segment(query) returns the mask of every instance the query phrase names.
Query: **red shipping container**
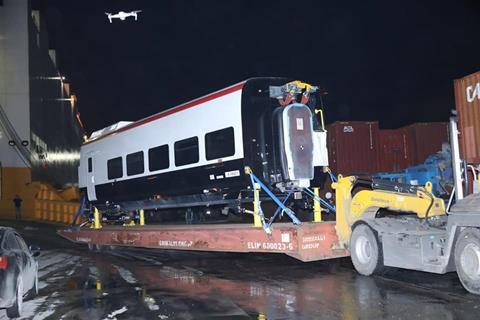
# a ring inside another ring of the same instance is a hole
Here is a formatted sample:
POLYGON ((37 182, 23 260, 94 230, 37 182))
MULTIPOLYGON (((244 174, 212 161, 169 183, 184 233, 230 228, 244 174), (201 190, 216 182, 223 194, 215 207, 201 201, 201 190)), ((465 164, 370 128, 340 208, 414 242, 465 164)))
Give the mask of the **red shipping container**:
POLYGON ((460 138, 460 144, 461 158, 468 161, 470 163, 478 164, 480 161, 480 71, 460 79, 454 80, 455 97, 455 101, 459 124, 460 138))
POLYGON ((409 131, 402 128, 398 129, 379 130, 379 152, 378 169, 382 172, 396 172, 401 171, 410 166, 415 164, 416 159, 414 144, 412 140, 412 136, 409 131))
POLYGON ((423 123, 415 123, 403 128, 412 135, 411 138, 414 145, 415 153, 414 164, 421 164, 426 160, 428 156, 436 153, 442 150, 442 143, 449 143, 448 123, 444 122, 427 122, 423 123))
POLYGON ((379 126, 378 122, 370 122, 351 121, 347 122, 336 122, 327 126, 327 144, 329 152, 329 160, 330 166, 335 174, 349 175, 354 174, 370 174, 378 171, 378 140, 379 126))

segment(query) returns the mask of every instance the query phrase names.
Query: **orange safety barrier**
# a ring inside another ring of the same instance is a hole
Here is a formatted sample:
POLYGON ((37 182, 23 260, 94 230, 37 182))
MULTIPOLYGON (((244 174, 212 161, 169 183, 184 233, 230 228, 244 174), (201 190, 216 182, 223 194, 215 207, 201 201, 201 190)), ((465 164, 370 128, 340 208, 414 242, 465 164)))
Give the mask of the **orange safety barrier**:
MULTIPOLYGON (((72 187, 65 190, 59 191, 46 183, 36 182, 32 182, 24 185, 18 193, 22 199, 21 216, 22 220, 44 221, 67 224, 71 223, 80 205, 78 189, 72 187)), ((0 219, 15 219, 15 210, 13 202, 13 196, 4 196, 0 201, 0 219)))

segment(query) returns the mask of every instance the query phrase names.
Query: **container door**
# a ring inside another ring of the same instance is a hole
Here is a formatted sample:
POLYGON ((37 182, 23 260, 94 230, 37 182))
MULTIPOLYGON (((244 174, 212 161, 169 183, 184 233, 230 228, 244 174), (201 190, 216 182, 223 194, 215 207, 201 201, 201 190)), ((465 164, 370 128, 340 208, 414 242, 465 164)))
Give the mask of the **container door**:
POLYGON ((290 180, 312 180, 314 175, 313 154, 314 147, 313 136, 312 115, 310 109, 306 106, 302 104, 293 104, 286 107, 283 111, 282 119, 283 125, 284 157, 284 171, 290 180))
POLYGON ((87 156, 86 171, 87 171, 86 175, 87 179, 86 183, 87 187, 87 194, 89 201, 93 201, 97 200, 95 188, 95 169, 93 165, 93 154, 88 154, 87 156))

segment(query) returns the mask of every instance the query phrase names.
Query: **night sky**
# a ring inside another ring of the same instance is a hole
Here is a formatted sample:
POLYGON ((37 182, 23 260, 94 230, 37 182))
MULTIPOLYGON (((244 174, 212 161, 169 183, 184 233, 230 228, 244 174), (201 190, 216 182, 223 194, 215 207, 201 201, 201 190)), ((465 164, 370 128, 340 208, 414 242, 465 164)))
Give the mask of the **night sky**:
POLYGON ((262 76, 283 76, 302 80, 320 86, 329 92, 325 102, 327 123, 339 120, 379 120, 382 128, 392 128, 420 121, 447 121, 450 109, 454 108, 453 80, 480 70, 480 1, 290 1, 204 0, 92 1, 34 0, 33 5, 46 15, 51 48, 57 49, 57 63, 78 97, 82 119, 89 133, 121 120, 136 120, 251 77, 262 76), (138 21, 128 17, 126 21, 115 20, 110 25, 104 12, 121 11, 142 10, 138 21))

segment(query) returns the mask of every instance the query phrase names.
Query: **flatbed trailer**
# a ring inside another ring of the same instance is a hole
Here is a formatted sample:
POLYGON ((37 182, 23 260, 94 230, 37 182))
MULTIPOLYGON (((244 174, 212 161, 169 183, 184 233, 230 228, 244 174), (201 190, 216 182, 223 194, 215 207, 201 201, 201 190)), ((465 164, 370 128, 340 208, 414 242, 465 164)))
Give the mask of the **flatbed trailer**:
POLYGON ((275 223, 269 236, 262 227, 256 227, 252 224, 211 224, 189 225, 152 225, 120 226, 106 225, 99 229, 88 227, 72 227, 59 230, 59 235, 73 242, 87 244, 91 247, 114 246, 122 246, 164 249, 206 251, 238 252, 243 253, 253 252, 266 253, 282 253, 288 255, 304 262, 342 257, 350 255, 347 249, 341 246, 335 228, 336 222, 305 222, 300 225, 294 225, 290 223, 275 223))

